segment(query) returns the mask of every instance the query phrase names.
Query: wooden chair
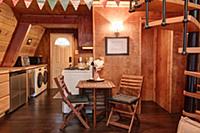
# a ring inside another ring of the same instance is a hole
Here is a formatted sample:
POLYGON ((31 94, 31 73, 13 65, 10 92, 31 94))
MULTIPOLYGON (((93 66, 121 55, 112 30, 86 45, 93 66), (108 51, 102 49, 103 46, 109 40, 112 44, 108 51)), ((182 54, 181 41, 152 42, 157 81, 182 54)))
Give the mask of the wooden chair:
POLYGON ((84 111, 83 112, 84 106, 84 105, 89 103, 88 97, 79 95, 72 95, 71 92, 69 92, 65 83, 64 82, 64 76, 61 75, 55 78, 54 79, 58 87, 63 100, 71 109, 71 110, 67 116, 66 116, 64 121, 62 125, 61 126, 60 130, 64 130, 65 126, 66 127, 70 120, 71 120, 76 116, 84 126, 84 127, 88 129, 89 128, 88 121, 87 117, 84 111), (71 104, 75 104, 75 108, 73 105, 71 104), (82 116, 84 116, 85 119, 84 120, 82 116))
POLYGON ((113 104, 108 120, 107 121, 107 127, 109 124, 123 128, 128 129, 128 133, 130 133, 132 128, 135 117, 139 120, 139 119, 136 112, 138 110, 138 106, 141 101, 140 99, 141 97, 141 92, 143 81, 143 76, 126 75, 122 75, 122 76, 119 87, 119 93, 111 98, 109 98, 109 103, 113 104), (110 120, 113 118, 111 118, 114 112, 116 112, 120 115, 120 119, 122 116, 127 117, 131 117, 131 120, 129 125, 123 124, 113 120, 110 120), (123 104, 123 108, 121 107, 123 104))

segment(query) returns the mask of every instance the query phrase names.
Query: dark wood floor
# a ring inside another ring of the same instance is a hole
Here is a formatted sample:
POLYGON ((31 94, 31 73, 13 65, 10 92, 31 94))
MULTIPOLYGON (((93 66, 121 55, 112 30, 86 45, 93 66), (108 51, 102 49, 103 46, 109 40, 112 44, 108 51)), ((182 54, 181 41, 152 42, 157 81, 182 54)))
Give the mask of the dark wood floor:
MULTIPOLYGON (((14 112, 0 119, 0 133, 60 133, 59 128, 61 124, 63 119, 63 115, 61 112, 61 102, 52 98, 56 92, 54 91, 49 94, 45 93, 42 94, 14 112)), ((176 133, 176 130, 179 118, 179 114, 170 114, 165 111, 156 104, 152 102, 142 102, 142 114, 139 116, 141 121, 140 125, 137 123, 135 123, 133 130, 134 133, 176 133)), ((70 124, 65 130, 66 133, 82 133, 80 132, 89 133, 127 133, 127 130, 126 130, 111 126, 107 127, 105 126, 106 120, 102 120, 102 121, 97 123, 97 128, 93 129, 93 128, 86 130, 79 124, 77 120, 73 120, 70 124)))

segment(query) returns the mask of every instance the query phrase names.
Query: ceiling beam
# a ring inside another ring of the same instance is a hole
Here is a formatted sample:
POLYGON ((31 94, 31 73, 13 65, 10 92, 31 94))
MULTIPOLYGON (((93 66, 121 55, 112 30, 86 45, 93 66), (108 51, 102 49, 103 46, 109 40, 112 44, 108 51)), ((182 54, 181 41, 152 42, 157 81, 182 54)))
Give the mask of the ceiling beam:
POLYGON ((77 24, 78 22, 78 16, 76 15, 66 15, 68 16, 64 15, 22 15, 20 19, 20 22, 26 23, 37 24, 77 24))
POLYGON ((29 23, 19 23, 17 26, 13 35, 10 43, 4 56, 1 66, 8 67, 10 67, 14 65, 18 56, 18 54, 22 45, 23 42, 29 31, 31 27, 31 24, 29 23))

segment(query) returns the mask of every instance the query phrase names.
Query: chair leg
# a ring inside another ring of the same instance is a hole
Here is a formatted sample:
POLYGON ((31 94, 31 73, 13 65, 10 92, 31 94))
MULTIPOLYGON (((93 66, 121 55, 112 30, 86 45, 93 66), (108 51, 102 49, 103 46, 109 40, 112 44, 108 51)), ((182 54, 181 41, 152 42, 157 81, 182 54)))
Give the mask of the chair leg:
POLYGON ((84 117, 85 120, 88 125, 89 125, 89 121, 87 116, 85 112, 86 111, 82 109, 81 112, 81 113, 84 117))
POLYGON ((106 126, 108 126, 113 113, 113 106, 109 115, 109 118, 108 118, 106 126))
POLYGON ((80 115, 81 114, 78 114, 76 115, 81 122, 85 127, 85 128, 89 129, 90 128, 88 124, 86 122, 80 115))
POLYGON ((137 112, 135 115, 136 119, 140 125, 140 120, 137 114, 137 112))
POLYGON ((129 126, 129 128, 128 133, 130 133, 133 125, 134 119, 134 115, 132 115, 131 122, 129 126))
POLYGON ((74 113, 78 118, 80 121, 85 127, 86 128, 87 128, 88 130, 89 126, 86 122, 82 117, 80 112, 78 111, 81 111, 83 109, 84 105, 82 104, 78 106, 74 109, 72 109, 74 113))
POLYGON ((63 124, 61 125, 60 130, 64 130, 64 129, 72 118, 74 118, 74 113, 71 111, 65 118, 63 124))

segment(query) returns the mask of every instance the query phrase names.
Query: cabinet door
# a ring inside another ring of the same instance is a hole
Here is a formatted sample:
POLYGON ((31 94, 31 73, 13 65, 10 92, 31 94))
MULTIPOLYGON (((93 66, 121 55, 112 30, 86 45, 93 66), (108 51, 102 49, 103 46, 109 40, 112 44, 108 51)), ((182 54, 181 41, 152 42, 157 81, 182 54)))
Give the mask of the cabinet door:
POLYGON ((0 114, 1 114, 8 110, 10 105, 10 97, 9 96, 5 96, 7 97, 0 98, 0 114))
POLYGON ((81 16, 79 17, 78 32, 78 40, 79 48, 81 49, 82 46, 93 46, 93 39, 92 34, 93 36, 92 29, 92 15, 89 15, 85 16, 81 16))
POLYGON ((9 95, 9 82, 7 81, 5 82, 0 83, 0 98, 4 97, 5 96, 9 95))

